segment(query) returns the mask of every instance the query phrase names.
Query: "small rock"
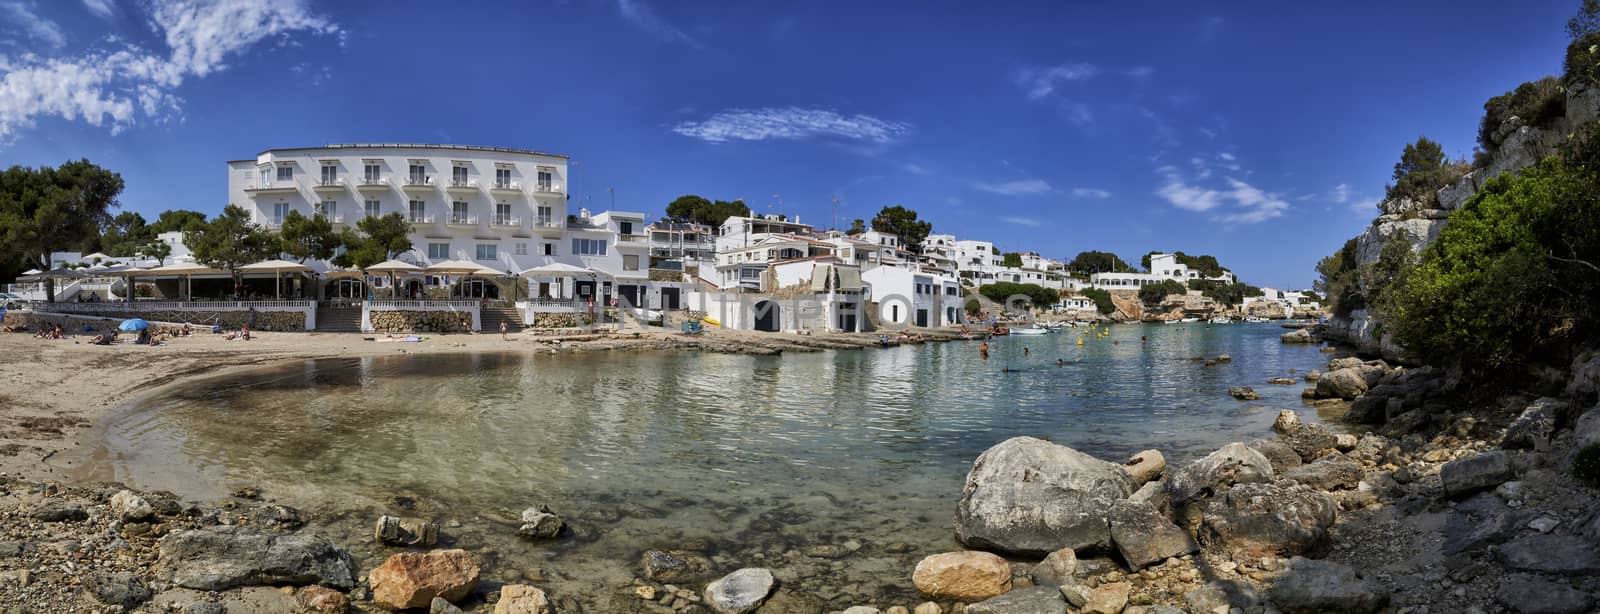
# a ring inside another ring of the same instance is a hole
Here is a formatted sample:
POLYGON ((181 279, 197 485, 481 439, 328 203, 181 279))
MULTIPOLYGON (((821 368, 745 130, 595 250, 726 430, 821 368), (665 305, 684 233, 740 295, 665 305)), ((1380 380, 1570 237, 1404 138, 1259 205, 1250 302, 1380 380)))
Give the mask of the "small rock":
POLYGON ((964 614, 1067 614, 1067 605, 1059 588, 1055 587, 1027 587, 1013 590, 977 603, 968 604, 964 614))
POLYGON ((1096 587, 1090 594, 1086 603, 1083 607, 1083 612, 1090 614, 1120 614, 1127 605, 1131 584, 1127 582, 1111 582, 1096 587))
POLYGON ((565 525, 559 517, 552 513, 546 505, 534 506, 523 511, 521 517, 523 523, 516 533, 520 536, 531 539, 547 539, 559 536, 565 525))
POLYGON ((155 510, 150 504, 133 492, 126 490, 122 490, 112 496, 109 502, 109 508, 112 514, 124 522, 148 521, 155 516, 155 510))
POLYGON ((74 522, 86 520, 89 514, 78 504, 60 501, 50 501, 33 510, 30 514, 31 518, 45 522, 74 522))
POLYGON ((86 587, 97 600, 108 605, 114 605, 130 610, 143 603, 151 597, 151 592, 136 575, 126 572, 96 572, 87 577, 86 587))
POLYGON ((1448 497, 1459 497, 1481 489, 1495 487, 1510 479, 1513 473, 1509 457, 1504 451, 1493 451, 1446 463, 1440 470, 1440 478, 1448 497))
POLYGON ((1123 559, 1135 570, 1165 561, 1165 560, 1194 552, 1198 547, 1187 533, 1148 505, 1123 501, 1115 504, 1108 517, 1113 544, 1123 559))
POLYGON ((1560 524, 1560 521, 1552 516, 1545 515, 1536 518, 1528 523, 1528 527, 1541 533, 1549 533, 1560 524))
POLYGON ((1152 449, 1139 452, 1128 459, 1124 464, 1125 469, 1137 484, 1144 484, 1160 477, 1166 466, 1164 456, 1157 450, 1152 449))
POLYGON ((309 614, 343 614, 349 610, 349 601, 345 594, 333 589, 317 585, 312 585, 300 589, 297 595, 297 600, 303 610, 309 614))
POLYGON ((744 568, 731 573, 708 585, 704 592, 705 603, 717 614, 745 614, 754 610, 761 605, 772 591, 775 583, 772 573, 765 568, 744 568))
POLYGON ((1074 608, 1083 608, 1088 601, 1090 596, 1090 589, 1081 585, 1064 586, 1059 587, 1064 599, 1074 608))
POLYGON ((1289 409, 1280 409, 1279 413, 1272 427, 1274 431, 1281 433, 1286 433, 1300 426, 1301 422, 1297 413, 1289 409))
POLYGON ((1295 557, 1290 562, 1287 571, 1279 576, 1269 591, 1272 603, 1288 614, 1306 614, 1332 612, 1349 613, 1365 613, 1378 611, 1388 603, 1388 596, 1367 580, 1361 578, 1354 569, 1339 563, 1295 557))
POLYGON ((1238 400, 1258 400, 1261 396, 1249 386, 1230 387, 1228 390, 1229 395, 1238 400))
POLYGON ((441 597, 435 597, 431 602, 429 606, 429 614, 463 614, 462 610, 441 597))
POLYGON ((408 552, 392 555, 368 574, 374 603, 389 609, 421 608, 429 605, 435 597, 442 597, 451 602, 458 601, 473 591, 479 581, 479 567, 473 556, 463 549, 429 551, 425 553, 408 552))
POLYGON ((943 610, 937 603, 929 601, 919 604, 913 609, 912 614, 943 614, 943 610))
POLYGON ((547 596, 542 590, 532 586, 520 584, 512 584, 501 587, 499 600, 495 603, 494 614, 552 614, 553 608, 547 596))
POLYGON ((1069 548, 1063 548, 1048 555, 1032 569, 1031 578, 1035 585, 1046 586, 1058 586, 1070 583, 1077 571, 1078 563, 1074 549, 1069 548))
POLYGON ((976 551, 963 551, 932 555, 921 560, 913 571, 913 583, 917 589, 932 597, 953 599, 968 602, 982 601, 1001 594, 1011 589, 1012 572, 1009 564, 1002 558, 991 553, 976 551))

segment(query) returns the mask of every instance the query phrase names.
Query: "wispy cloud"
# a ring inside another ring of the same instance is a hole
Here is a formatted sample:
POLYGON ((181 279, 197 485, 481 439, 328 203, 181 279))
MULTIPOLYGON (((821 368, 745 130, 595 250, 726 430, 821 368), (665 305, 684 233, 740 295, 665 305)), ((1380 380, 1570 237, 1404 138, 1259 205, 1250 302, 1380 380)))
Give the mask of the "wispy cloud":
POLYGON ((1153 67, 1141 65, 1127 69, 1124 73, 1128 76, 1141 79, 1148 77, 1154 73, 1154 69, 1153 67))
POLYGON ((1227 161, 1232 161, 1236 160, 1236 156, 1228 152, 1220 152, 1217 157, 1227 161))
POLYGON ((914 163, 905 163, 900 167, 904 170, 909 173, 916 175, 926 175, 930 174, 930 171, 924 167, 914 163))
POLYGON ((24 38, 30 41, 43 44, 53 49, 61 49, 66 43, 66 37, 59 25, 53 21, 38 15, 35 3, 17 0, 0 2, 0 27, 0 31, 24 38))
POLYGON ((1106 190, 1090 188, 1081 188, 1074 188, 1071 193, 1074 197, 1081 198, 1106 199, 1111 197, 1112 193, 1106 190))
POLYGON ((652 8, 642 0, 617 0, 618 10, 623 19, 633 26, 655 36, 664 42, 685 44, 695 48, 704 47, 700 42, 656 14, 652 8))
POLYGON ((1092 64, 1079 62, 1045 67, 1025 67, 1017 72, 1017 81, 1025 90, 1029 99, 1038 100, 1050 95, 1063 83, 1086 80, 1099 74, 1100 70, 1092 64))
POLYGON ((114 17, 116 8, 112 0, 82 0, 84 5, 91 13, 100 18, 107 19, 114 17))
POLYGON ((788 140, 803 140, 815 137, 833 137, 882 144, 892 142, 910 131, 911 125, 862 114, 846 116, 831 110, 784 107, 786 108, 732 109, 717 113, 701 121, 684 121, 673 126, 672 132, 714 143, 720 143, 737 140, 758 141, 771 139, 788 140))
POLYGON ((1241 180, 1231 177, 1224 178, 1225 188, 1216 188, 1194 183, 1184 177, 1176 167, 1164 166, 1156 170, 1165 180, 1155 193, 1175 207, 1188 211, 1212 213, 1215 219, 1227 223, 1257 223, 1283 215, 1290 206, 1282 195, 1267 192, 1241 180))
POLYGON ((1094 115, 1090 108, 1085 104, 1079 103, 1067 103, 1062 105, 1062 112, 1068 121, 1079 126, 1088 126, 1094 122, 1094 115))
POLYGON ((1381 199, 1373 196, 1359 195, 1348 184, 1342 183, 1334 187, 1327 197, 1334 204, 1341 205, 1358 214, 1365 215, 1371 215, 1376 209, 1376 205, 1381 199))
POLYGON ((1011 196, 1037 195, 1052 192, 1053 188, 1045 181, 1040 179, 1027 179, 993 183, 987 182, 976 182, 973 187, 981 191, 1002 195, 1011 196))
POLYGON ((1334 188, 1332 193, 1330 196, 1335 203, 1342 204, 1346 203, 1350 199, 1350 185, 1341 183, 1334 188))
POLYGON ((266 39, 297 34, 342 35, 342 29, 325 18, 311 12, 302 0, 262 3, 236 1, 210 2, 199 0, 151 0, 146 19, 169 48, 164 55, 126 44, 119 48, 93 51, 75 57, 45 58, 29 53, 11 63, 0 81, 0 140, 32 125, 39 116, 55 116, 96 126, 109 125, 113 135, 134 124, 140 116, 159 121, 178 108, 181 101, 174 93, 187 79, 203 77, 227 69, 226 60, 243 53, 266 39))
POLYGON ((1001 220, 1010 224, 1033 227, 1037 227, 1042 225, 1040 220, 1033 218, 1014 216, 1005 216, 1001 218, 1001 220))

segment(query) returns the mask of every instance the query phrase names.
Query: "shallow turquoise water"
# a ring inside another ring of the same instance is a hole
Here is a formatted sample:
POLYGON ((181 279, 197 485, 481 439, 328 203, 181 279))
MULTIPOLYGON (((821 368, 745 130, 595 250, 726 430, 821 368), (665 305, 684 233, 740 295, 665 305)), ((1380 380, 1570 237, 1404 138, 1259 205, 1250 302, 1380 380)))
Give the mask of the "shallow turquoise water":
POLYGON ((699 541, 742 562, 751 552, 855 540, 868 544, 857 557, 817 570, 829 585, 858 586, 839 599, 895 590, 864 579, 909 570, 920 553, 951 547, 953 506, 972 458, 998 441, 1017 435, 1039 436, 1115 461, 1144 448, 1160 448, 1172 461, 1193 458, 1229 441, 1266 437, 1278 407, 1300 408, 1300 386, 1269 386, 1267 378, 1320 368, 1327 359, 1312 346, 1280 344, 1277 324, 1116 325, 1107 339, 1068 333, 993 339, 990 359, 979 358, 977 341, 860 351, 796 353, 773 357, 647 352, 398 356, 304 362, 184 385, 114 415, 88 459, 91 471, 141 486, 201 497, 219 496, 235 485, 254 484, 306 508, 351 511, 351 518, 394 509, 396 495, 419 502, 409 513, 462 521, 459 539, 499 548, 507 569, 553 562, 625 584, 641 549, 699 541), (539 501, 572 518, 579 538, 537 547, 506 539, 499 518, 539 501), (1264 397, 1248 404, 1230 398, 1226 389, 1250 384, 1264 397), (896 541, 911 545, 912 553, 887 553, 874 548, 896 541), (1207 367, 1195 358, 1229 354, 1233 362, 1207 367))

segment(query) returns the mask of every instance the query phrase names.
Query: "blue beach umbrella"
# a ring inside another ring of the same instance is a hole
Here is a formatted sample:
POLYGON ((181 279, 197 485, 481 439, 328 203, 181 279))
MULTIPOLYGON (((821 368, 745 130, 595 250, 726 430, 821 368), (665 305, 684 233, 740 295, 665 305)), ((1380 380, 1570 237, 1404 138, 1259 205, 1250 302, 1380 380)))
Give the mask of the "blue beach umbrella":
POLYGON ((125 332, 134 332, 146 330, 149 326, 148 322, 142 319, 135 318, 123 321, 119 326, 119 330, 125 332))

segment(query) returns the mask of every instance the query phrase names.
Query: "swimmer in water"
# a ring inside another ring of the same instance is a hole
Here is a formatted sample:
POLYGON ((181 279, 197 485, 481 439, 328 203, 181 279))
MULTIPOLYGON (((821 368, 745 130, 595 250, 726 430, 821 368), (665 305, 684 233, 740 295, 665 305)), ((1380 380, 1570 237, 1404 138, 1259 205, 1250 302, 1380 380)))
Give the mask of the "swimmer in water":
POLYGON ((1064 360, 1060 358, 1058 358, 1056 362, 1057 366, 1060 367, 1064 366, 1064 360))

